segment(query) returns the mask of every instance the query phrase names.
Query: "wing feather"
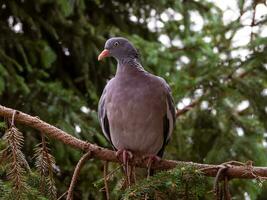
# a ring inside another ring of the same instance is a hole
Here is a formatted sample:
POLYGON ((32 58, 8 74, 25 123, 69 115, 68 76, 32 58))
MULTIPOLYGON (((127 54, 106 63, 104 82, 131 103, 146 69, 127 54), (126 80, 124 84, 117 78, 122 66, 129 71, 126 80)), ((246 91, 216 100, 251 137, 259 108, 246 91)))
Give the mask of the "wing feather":
POLYGON ((169 141, 175 125, 175 117, 176 119, 175 111, 175 107, 172 95, 171 94, 171 90, 168 84, 167 84, 164 79, 164 82, 166 86, 167 91, 166 100, 166 113, 163 118, 163 144, 161 149, 158 153, 158 156, 162 157, 164 152, 165 147, 168 143, 169 141))
POLYGON ((112 144, 111 138, 110 135, 110 130, 109 123, 107 115, 105 103, 106 101, 106 88, 105 88, 100 99, 98 106, 98 116, 100 124, 101 127, 104 134, 104 135, 108 141, 112 144))

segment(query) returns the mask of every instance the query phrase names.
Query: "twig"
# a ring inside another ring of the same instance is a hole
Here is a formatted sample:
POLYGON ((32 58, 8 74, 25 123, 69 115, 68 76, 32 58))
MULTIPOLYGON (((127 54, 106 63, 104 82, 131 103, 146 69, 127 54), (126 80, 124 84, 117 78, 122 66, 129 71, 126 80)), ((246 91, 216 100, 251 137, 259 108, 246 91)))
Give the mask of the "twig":
POLYGON ((216 199, 219 200, 223 199, 224 198, 226 200, 231 200, 227 197, 230 197, 230 193, 228 187, 228 178, 226 172, 231 167, 226 164, 225 165, 221 165, 221 167, 218 171, 214 181, 213 191, 214 191, 216 199), (219 183, 222 176, 223 176, 224 184, 220 186, 220 183, 219 183))
POLYGON ((62 199, 68 192, 69 191, 65 191, 59 198, 56 199, 58 200, 62 199))
MULTIPOLYGON (((40 131, 37 133, 42 133, 63 143, 77 149, 87 151, 91 151, 93 157, 103 160, 113 162, 119 162, 114 151, 106 149, 90 143, 81 140, 43 121, 37 117, 31 116, 22 112, 17 112, 15 117, 16 123, 20 123, 33 128, 40 131)), ((165 170, 174 168, 178 165, 181 166, 190 166, 200 170, 203 169, 203 174, 211 177, 215 177, 221 165, 200 164, 200 163, 187 162, 171 160, 165 160, 163 159, 158 162, 153 163, 150 169, 165 170)), ((228 169, 227 174, 229 178, 255 179, 255 176, 251 172, 247 170, 247 166, 232 166, 228 169)), ((259 177, 263 178, 267 178, 267 167, 252 167, 252 172, 259 177)), ((12 117, 14 110, 0 105, 0 116, 10 118, 12 117)), ((147 168, 145 161, 144 163, 142 157, 135 156, 135 158, 130 162, 137 167, 147 168)))
POLYGON ((224 196, 225 200, 231 200, 231 196, 229 188, 228 178, 229 177, 225 176, 224 181, 224 187, 223 185, 224 189, 224 196))
POLYGON ((18 111, 14 110, 12 115, 11 126, 12 127, 16 126, 15 125, 15 116, 17 112, 18 111))
POLYGON ((198 104, 200 99, 197 99, 190 104, 186 106, 182 109, 179 110, 178 108, 176 111, 176 117, 180 117, 179 116, 184 114, 190 110, 198 104))
POLYGON ((104 164, 104 182, 105 188, 106 200, 109 200, 110 199, 109 194, 108 181, 107 183, 108 176, 107 178, 108 174, 108 161, 105 161, 104 164))
POLYGON ((221 167, 217 172, 214 182, 214 186, 212 187, 215 189, 213 189, 216 195, 218 193, 219 189, 219 183, 221 175, 228 169, 226 166, 222 165, 221 167))
POLYGON ((107 174, 107 179, 111 178, 109 177, 111 176, 123 166, 121 165, 120 165, 112 171, 107 174))
POLYGON ((90 159, 92 154, 89 150, 89 152, 85 153, 81 158, 77 164, 75 168, 74 174, 73 174, 70 186, 69 185, 68 194, 66 200, 72 200, 73 192, 73 190, 77 181, 77 179, 79 175, 81 168, 87 159, 88 161, 89 157, 90 159))

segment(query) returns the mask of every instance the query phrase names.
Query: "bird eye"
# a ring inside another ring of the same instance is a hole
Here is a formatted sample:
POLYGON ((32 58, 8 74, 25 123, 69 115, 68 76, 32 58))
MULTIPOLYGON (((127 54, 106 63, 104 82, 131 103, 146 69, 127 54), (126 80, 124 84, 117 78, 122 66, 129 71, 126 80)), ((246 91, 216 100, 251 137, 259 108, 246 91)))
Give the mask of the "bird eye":
POLYGON ((116 41, 114 44, 115 47, 119 45, 118 41, 117 43, 116 41))

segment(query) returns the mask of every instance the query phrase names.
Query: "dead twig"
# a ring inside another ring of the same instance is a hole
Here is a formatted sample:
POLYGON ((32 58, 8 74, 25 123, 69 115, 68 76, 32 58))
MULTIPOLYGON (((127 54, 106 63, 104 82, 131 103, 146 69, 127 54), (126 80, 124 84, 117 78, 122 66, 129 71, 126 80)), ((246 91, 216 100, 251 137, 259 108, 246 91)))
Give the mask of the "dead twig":
POLYGON ((221 199, 227 200, 231 200, 227 197, 230 197, 230 193, 228 187, 228 183, 227 170, 228 170, 230 166, 226 164, 222 165, 218 171, 214 181, 213 191, 214 191, 216 199, 219 200, 223 200, 221 199), (222 180, 224 181, 223 185, 220 185, 220 181, 222 180))
POLYGON ((61 200, 68 192, 69 191, 65 191, 58 199, 57 197, 57 200, 61 200))
POLYGON ((107 183, 108 179, 108 176, 107 178, 108 174, 108 161, 105 161, 104 164, 104 182, 105 188, 106 200, 109 200, 110 199, 109 194, 108 181, 107 183))
POLYGON ((231 200, 231 196, 230 192, 229 187, 228 177, 226 176, 225 175, 224 182, 224 187, 223 185, 224 189, 224 196, 225 200, 231 200))
POLYGON ((223 165, 221 165, 220 169, 218 171, 214 181, 213 190, 216 195, 216 197, 220 196, 218 195, 220 190, 219 186, 219 182, 221 177, 226 171, 228 168, 227 166, 223 165))
POLYGON ((81 169, 86 160, 90 159, 92 157, 92 153, 90 151, 86 153, 81 157, 81 158, 77 164, 75 168, 75 170, 73 174, 71 182, 68 190, 68 194, 66 200, 72 200, 73 195, 73 191, 79 175, 81 169))

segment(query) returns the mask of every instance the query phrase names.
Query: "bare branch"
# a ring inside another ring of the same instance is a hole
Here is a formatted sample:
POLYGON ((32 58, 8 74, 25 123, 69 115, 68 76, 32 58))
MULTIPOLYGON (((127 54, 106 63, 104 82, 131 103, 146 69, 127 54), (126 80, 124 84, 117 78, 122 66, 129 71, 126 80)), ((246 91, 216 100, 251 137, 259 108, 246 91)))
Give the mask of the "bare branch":
POLYGON ((90 151, 86 153, 81 157, 81 158, 77 164, 72 177, 71 183, 68 190, 68 194, 66 200, 72 200, 73 198, 73 191, 79 175, 81 169, 83 165, 86 161, 87 160, 91 158, 92 157, 92 153, 90 151))
POLYGON ((108 174, 108 163, 106 160, 104 163, 104 182, 105 188, 106 200, 110 200, 109 194, 108 181, 108 176, 107 178, 108 174))

